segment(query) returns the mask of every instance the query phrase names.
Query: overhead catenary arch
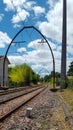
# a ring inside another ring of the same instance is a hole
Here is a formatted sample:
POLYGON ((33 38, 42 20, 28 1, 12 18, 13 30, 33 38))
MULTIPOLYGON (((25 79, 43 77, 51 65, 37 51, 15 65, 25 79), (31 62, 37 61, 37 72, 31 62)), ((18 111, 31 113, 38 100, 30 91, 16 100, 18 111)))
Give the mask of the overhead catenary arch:
POLYGON ((19 30, 17 34, 14 36, 7 49, 4 57, 3 68, 3 85, 4 87, 5 77, 5 60, 7 56, 9 49, 12 44, 17 36, 25 29, 33 29, 40 34, 45 41, 47 43, 51 53, 53 61, 53 88, 55 88, 55 61, 53 52, 51 47, 48 41, 44 35, 36 28, 33 26, 24 26, 23 28, 19 30))
POLYGON ((43 67, 37 72, 39 73, 43 71, 44 70, 48 73, 50 72, 45 68, 43 67))

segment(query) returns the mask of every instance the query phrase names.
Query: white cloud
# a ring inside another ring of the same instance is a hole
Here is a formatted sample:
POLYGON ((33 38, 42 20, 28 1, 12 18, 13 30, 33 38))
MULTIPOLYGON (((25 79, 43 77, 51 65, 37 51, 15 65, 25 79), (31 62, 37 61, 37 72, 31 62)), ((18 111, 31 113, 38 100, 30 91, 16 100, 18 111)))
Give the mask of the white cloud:
POLYGON ((7 11, 14 10, 14 8, 11 2, 11 0, 3 0, 3 3, 7 5, 6 6, 5 10, 7 11))
MULTIPOLYGON (((62 5, 63 3, 62 2, 64 1, 60 0, 56 3, 55 4, 53 7, 53 3, 50 3, 52 8, 48 11, 46 15, 47 21, 41 22, 36 22, 38 23, 37 25, 39 26, 39 30, 46 36, 51 38, 59 42, 62 42, 62 5)), ((72 57, 73 55, 73 22, 72 15, 73 9, 72 4, 73 6, 73 2, 72 0, 68 0, 70 1, 67 1, 67 69, 68 71, 68 67, 71 61, 73 61, 73 58, 72 58, 69 57, 70 54, 71 56, 72 57)), ((62 44, 58 46, 56 44, 57 49, 56 47, 56 51, 53 50, 54 55, 55 59, 56 67, 56 71, 59 71, 60 73, 61 63, 61 46, 62 44)))
MULTIPOLYGON (((54 6, 53 5, 53 9, 52 7, 47 13, 45 17, 47 18, 47 20, 42 22, 37 22, 37 26, 39 26, 39 29, 45 36, 50 37, 53 39, 54 39, 59 42, 63 41, 62 40, 62 12, 63 8, 62 10, 63 5, 63 1, 62 0, 58 0, 58 2, 56 2, 54 6)), ((72 0, 68 0, 70 1, 67 1, 67 41, 70 45, 71 44, 73 43, 73 21, 72 17, 73 13, 72 15, 73 9, 72 4, 73 6, 73 1, 72 0)))
POLYGON ((62 45, 58 45, 56 49, 58 50, 55 50, 61 52, 62 47, 60 46, 62 45))
MULTIPOLYGON (((53 61, 51 53, 49 48, 46 42, 46 45, 45 43, 42 45, 38 43, 40 40, 41 39, 38 39, 29 43, 28 47, 35 49, 35 52, 34 50, 29 53, 28 52, 28 57, 30 57, 26 59, 30 59, 27 61, 31 62, 33 59, 33 63, 35 63, 35 65, 33 65, 33 68, 37 68, 37 64, 39 66, 46 66, 48 70, 49 68, 49 71, 52 71, 53 67, 53 61)), ((49 41, 50 46, 52 47, 52 52, 53 50, 54 57, 56 61, 56 72, 58 70, 60 73, 60 62, 61 54, 60 50, 61 49, 57 50, 57 45, 56 45, 53 43, 49 41), (58 63, 58 67, 57 65, 58 63)))
POLYGON ((53 51, 55 59, 59 59, 60 61, 61 57, 61 52, 57 51, 53 51))
POLYGON ((36 17, 37 16, 41 14, 45 13, 45 8, 38 6, 34 6, 33 9, 36 17))
POLYGON ((49 64, 46 66, 45 66, 41 64, 35 64, 37 65, 33 64, 35 65, 31 65, 33 70, 37 70, 35 71, 40 75, 43 76, 48 74, 48 76, 50 72, 49 68, 49 64), (37 68, 38 68, 39 69, 37 69, 37 68))
MULTIPOLYGON (((28 48, 33 48, 33 50, 29 51, 26 53, 22 54, 22 56, 13 56, 9 57, 11 56, 8 57, 10 61, 10 62, 14 64, 15 63, 19 63, 20 64, 25 62, 31 65, 34 70, 37 70, 37 73, 41 68, 45 68, 46 66, 46 69, 49 69, 47 70, 52 71, 53 67, 53 60, 51 55, 50 50, 48 47, 48 45, 44 43, 44 44, 41 45, 41 44, 37 42, 41 40, 42 39, 38 39, 36 40, 35 40, 31 42, 28 44, 28 48)), ((22 50, 26 51, 26 49, 25 48, 21 48, 17 50, 21 52, 22 50)), ((54 44, 52 43, 51 44, 53 47, 54 50, 56 48, 54 44)))
POLYGON ((3 0, 3 3, 6 4, 6 8, 4 9, 7 11, 11 11, 16 9, 14 8, 22 7, 20 6, 24 3, 23 2, 26 2, 26 0, 22 0, 22 2, 20 2, 20 0, 15 0, 17 1, 13 0, 3 0))
MULTIPOLYGON (((39 48, 44 51, 44 50, 48 50, 46 51, 50 50, 46 42, 44 40, 44 44, 42 40, 44 39, 36 39, 38 40, 31 41, 28 45, 28 47, 39 50, 39 48)), ((52 42, 47 40, 48 42, 48 43, 52 49, 56 49, 57 46, 55 46, 57 45, 52 42)))
POLYGON ((6 4, 6 8, 5 9, 6 11, 17 10, 19 8, 24 9, 22 8, 29 10, 31 10, 33 5, 35 5, 37 3, 33 1, 23 0, 19 1, 21 0, 3 0, 3 3, 6 4))
POLYGON ((46 15, 47 21, 41 22, 38 23, 39 29, 40 31, 41 29, 41 31, 45 36, 50 37, 55 40, 61 42, 62 36, 62 32, 61 34, 62 30, 62 4, 60 0, 59 2, 55 4, 55 5, 52 9, 48 11, 46 15))
POLYGON ((25 21, 27 18, 27 16, 28 18, 30 14, 26 11, 22 9, 23 10, 19 9, 18 13, 15 15, 13 15, 12 22, 13 23, 17 23, 23 21, 25 21))
POLYGON ((18 23, 22 21, 25 21, 30 15, 29 11, 31 11, 33 6, 35 3, 34 1, 20 0, 22 1, 18 0, 14 1, 16 0, 3 0, 4 4, 6 4, 6 6, 5 10, 8 11, 14 11, 17 13, 13 15, 11 20, 14 25, 14 28, 21 26, 16 23, 18 23))
POLYGON ((7 43, 8 45, 11 41, 11 40, 7 34, 8 33, 1 32, 0 30, 0 48, 4 48, 7 43))
POLYGON ((0 42, 0 48, 5 48, 5 44, 0 42))
MULTIPOLYGON (((53 60, 49 49, 47 44, 44 44, 42 45, 38 43, 34 45, 36 46, 32 45, 34 44, 29 43, 28 47, 33 48, 34 46, 34 50, 28 51, 27 53, 23 54, 21 55, 23 56, 13 56, 9 57, 11 56, 8 57, 11 63, 14 64, 14 63, 17 64, 15 63, 21 64, 25 62, 30 65, 32 66, 30 67, 32 67, 34 71, 39 72, 39 71, 41 68, 45 69, 46 68, 49 72, 50 73, 53 69, 53 60)), ((56 66, 55 64, 56 68, 56 72, 58 70, 60 73, 60 52, 58 51, 54 51, 54 55, 56 62, 56 66)), ((54 45, 53 48, 54 49, 55 49, 54 45)), ((46 73, 47 72, 44 73, 45 75, 46 73)), ((21 48, 20 50, 22 50, 21 48)), ((40 72, 42 73, 44 72, 40 72)), ((35 44, 35 41, 34 42, 35 44)))
POLYGON ((48 0, 47 3, 49 4, 50 8, 54 7, 56 1, 54 0, 48 0))
POLYGON ((37 39, 33 41, 31 41, 28 45, 28 47, 35 49, 39 49, 37 48, 41 47, 43 46, 39 43, 41 40, 41 39, 37 39))
POLYGON ((32 7, 37 3, 34 1, 28 1, 24 3, 23 6, 24 8, 28 10, 32 10, 32 7))
POLYGON ((73 45, 68 45, 67 48, 67 53, 73 55, 73 45))
POLYGON ((57 72, 61 72, 61 61, 58 57, 57 60, 55 57, 55 71, 57 72))
POLYGON ((73 5, 73 1, 72 0, 68 0, 70 1, 67 1, 67 28, 68 32, 67 30, 68 43, 72 45, 73 43, 73 17, 72 19, 73 16, 73 12, 72 14, 73 10, 73 6, 71 5, 73 5))
POLYGON ((14 28, 17 28, 18 26, 18 28, 22 25, 16 24, 14 24, 14 28))
MULTIPOLYGON (((29 57, 29 62, 31 58, 31 62, 33 58, 35 60, 32 62, 36 64, 32 66, 34 67, 32 68, 36 69, 39 67, 36 66, 40 66, 39 69, 43 68, 42 67, 46 68, 45 67, 49 70, 50 73, 53 69, 53 61, 51 53, 49 48, 47 44, 44 43, 43 45, 40 44, 36 41, 40 41, 40 39, 33 41, 31 43, 30 42, 28 46, 35 49, 35 54, 34 51, 31 51, 29 55, 30 59, 29 57)), ((54 53, 55 63, 56 71, 59 71, 60 73, 60 70, 61 66, 60 68, 61 62, 61 46, 58 47, 57 44, 51 43, 53 42, 48 41, 51 47, 52 47, 53 55, 54 53)))
POLYGON ((26 48, 24 47, 20 47, 22 48, 17 49, 17 52, 21 53, 25 53, 26 52, 26 48))
POLYGON ((11 65, 19 64, 23 64, 25 62, 22 56, 8 56, 9 62, 10 60, 11 65))
POLYGON ((22 5, 23 4, 27 2, 27 0, 20 0, 22 1, 18 0, 12 0, 11 4, 12 3, 15 7, 21 7, 22 5))
POLYGON ((4 16, 4 14, 0 14, 0 20, 1 22, 4 16))
MULTIPOLYGON (((34 11, 35 16, 33 17, 38 16, 43 14, 45 15, 45 19, 40 19, 40 21, 35 21, 37 22, 36 24, 34 20, 34 22, 42 33, 43 34, 48 38, 50 37, 50 38, 55 40, 59 42, 63 41, 62 40, 62 8, 63 0, 47 0, 48 4, 50 5, 49 8, 51 10, 47 10, 47 8, 37 5, 35 1, 23 0, 19 1, 21 0, 12 0, 11 1, 13 1, 13 6, 12 4, 9 0, 5 0, 3 1, 6 5, 6 11, 16 11, 13 13, 15 13, 12 18, 12 22, 14 25, 14 27, 20 27, 19 23, 20 21, 24 21, 34 13, 30 11, 34 11)), ((47 43, 42 43, 40 44, 41 39, 36 39, 38 40, 31 41, 28 45, 28 50, 33 50, 31 51, 30 51, 26 54, 22 55, 22 57, 20 56, 14 56, 10 57, 10 60, 14 63, 22 63, 26 61, 27 63, 32 65, 33 69, 38 69, 46 66, 46 68, 52 71, 53 64, 52 61, 52 57, 49 49, 47 43)), ((67 61, 68 59, 67 65, 67 69, 70 62, 71 60, 72 62, 73 58, 68 57, 69 56, 68 54, 72 55, 73 55, 73 20, 72 16, 73 8, 73 2, 72 0, 68 0, 70 1, 67 1, 67 33, 68 37, 67 40, 68 44, 67 49, 68 55, 67 53, 67 61)), ((50 45, 52 48, 53 54, 54 52, 56 71, 60 72, 61 64, 61 45, 55 44, 52 42, 48 41, 50 45)), ((7 36, 3 36, 2 40, 0 40, 1 41, 0 47, 5 47, 5 43, 6 45, 8 40, 7 40, 3 37, 6 37, 7 36)), ((21 54, 21 52, 25 51, 25 48, 21 48, 18 50, 21 54)), ((33 39, 33 34, 32 37, 33 39)))

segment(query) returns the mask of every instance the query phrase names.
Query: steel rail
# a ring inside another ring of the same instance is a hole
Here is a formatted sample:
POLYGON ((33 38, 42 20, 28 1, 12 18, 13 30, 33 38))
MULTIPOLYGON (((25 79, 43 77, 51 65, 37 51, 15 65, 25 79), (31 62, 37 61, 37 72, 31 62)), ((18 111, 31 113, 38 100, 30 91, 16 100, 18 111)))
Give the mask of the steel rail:
MULTIPOLYGON (((0 116, 0 121, 2 122, 4 120, 14 112, 20 108, 22 106, 28 102, 32 99, 43 91, 45 90, 43 89, 47 89, 45 88, 48 86, 44 87, 41 88, 28 93, 26 95, 19 97, 23 99, 22 101, 16 103, 16 105, 14 104, 12 104, 12 108, 8 110, 8 111, 1 115, 0 116), (14 105, 14 106, 13 107, 13 105, 14 105)), ((16 98, 15 100, 17 100, 16 98)), ((13 101, 13 100, 12 99, 12 101, 13 101)), ((9 106, 8 105, 8 107, 9 107, 9 106)), ((4 108, 5 108, 5 107, 4 106, 4 108)))
POLYGON ((0 106, 2 102, 3 103, 4 103, 16 98, 17 98, 24 95, 28 93, 36 90, 42 88, 42 86, 34 88, 31 88, 25 89, 21 91, 18 91, 14 92, 14 91, 10 93, 6 93, 5 95, 5 93, 2 95, 0 95, 0 106))

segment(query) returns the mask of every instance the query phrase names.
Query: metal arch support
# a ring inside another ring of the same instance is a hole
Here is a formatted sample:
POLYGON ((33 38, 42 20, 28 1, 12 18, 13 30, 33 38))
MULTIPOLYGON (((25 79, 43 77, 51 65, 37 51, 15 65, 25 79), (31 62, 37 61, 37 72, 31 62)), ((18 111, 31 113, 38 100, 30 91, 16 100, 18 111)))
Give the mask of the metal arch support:
POLYGON ((10 47, 13 42, 18 35, 25 29, 31 28, 38 32, 45 40, 45 41, 48 45, 51 52, 52 57, 53 61, 53 88, 55 88, 55 61, 53 53, 50 45, 48 41, 44 35, 36 28, 33 26, 24 26, 14 37, 10 43, 5 54, 3 64, 3 85, 4 87, 5 74, 5 60, 10 47))
POLYGON ((43 69, 46 70, 46 72, 48 72, 49 74, 49 72, 46 68, 42 68, 42 69, 40 69, 38 73, 40 73, 43 69))

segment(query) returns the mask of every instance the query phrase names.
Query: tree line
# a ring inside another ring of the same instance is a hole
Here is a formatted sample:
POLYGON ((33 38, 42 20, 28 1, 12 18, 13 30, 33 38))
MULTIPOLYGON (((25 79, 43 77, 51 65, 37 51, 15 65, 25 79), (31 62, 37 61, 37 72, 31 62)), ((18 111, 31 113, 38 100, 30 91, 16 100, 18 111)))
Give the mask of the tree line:
MULTIPOLYGON (((66 75, 66 87, 73 88, 73 61, 72 61, 69 66, 69 68, 66 75)), ((40 79, 44 82, 46 82, 52 84, 53 78, 53 72, 52 72, 48 75, 46 75, 42 78, 40 79)), ((55 82, 56 86, 60 86, 61 80, 61 74, 59 72, 55 72, 55 82)))
MULTIPOLYGON (((36 84, 39 82, 45 83, 49 83, 52 84, 53 78, 53 71, 48 75, 43 76, 45 77, 40 77, 40 75, 34 72, 32 68, 28 65, 24 63, 25 64, 20 65, 16 65, 13 67, 8 67, 8 76, 9 80, 8 81, 8 85, 15 86, 23 86, 27 85, 36 84)), ((67 72, 67 85, 71 87, 73 86, 73 62, 71 62, 69 66, 69 68, 67 72)), ((55 72, 55 82, 57 86, 60 85, 61 77, 60 79, 61 74, 59 72, 55 72)))
POLYGON ((9 83, 8 84, 12 86, 21 86, 30 85, 31 83, 36 84, 37 84, 38 81, 39 83, 40 78, 39 74, 35 73, 30 66, 26 64, 21 64, 23 65, 16 65, 13 67, 8 67, 8 76, 9 80, 8 81, 9 83))

